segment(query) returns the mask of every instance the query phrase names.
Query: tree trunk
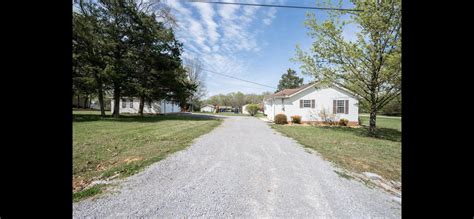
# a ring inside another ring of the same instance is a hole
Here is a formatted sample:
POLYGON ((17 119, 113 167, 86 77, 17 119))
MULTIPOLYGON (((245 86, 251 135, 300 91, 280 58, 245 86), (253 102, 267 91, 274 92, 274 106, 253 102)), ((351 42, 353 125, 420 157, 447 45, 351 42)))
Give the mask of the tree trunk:
POLYGON ((88 96, 86 95, 84 99, 84 103, 83 108, 86 109, 87 108, 88 96))
POLYGON ((120 114, 119 112, 120 108, 120 88, 116 84, 114 91, 114 109, 113 114, 112 116, 116 118, 118 118, 120 114))
POLYGON ((77 101, 76 106, 79 110, 80 106, 80 97, 81 96, 77 95, 77 101))
POLYGON ((139 111, 140 116, 143 116, 144 103, 145 101, 144 102, 144 97, 142 96, 140 96, 139 111))
POLYGON ((101 113, 101 117, 105 117, 106 116, 105 114, 105 110, 104 101, 103 94, 102 85, 99 85, 98 88, 98 96, 100 108, 101 113))
POLYGON ((94 77, 97 83, 98 98, 100 107, 101 115, 101 117, 105 117, 105 109, 103 93, 103 84, 101 79, 98 75, 98 72, 95 72, 94 75, 94 77))
POLYGON ((373 105, 370 110, 370 114, 369 129, 369 135, 373 136, 375 135, 376 125, 376 113, 377 111, 373 105))

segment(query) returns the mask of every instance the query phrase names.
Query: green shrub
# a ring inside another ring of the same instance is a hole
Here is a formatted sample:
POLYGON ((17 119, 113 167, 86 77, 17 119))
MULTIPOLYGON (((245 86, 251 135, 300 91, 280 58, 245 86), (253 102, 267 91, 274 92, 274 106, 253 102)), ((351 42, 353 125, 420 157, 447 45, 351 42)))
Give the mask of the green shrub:
POLYGON ((340 119, 339 124, 341 126, 347 126, 349 121, 346 119, 340 119))
POLYGON ((258 104, 250 104, 248 105, 247 105, 246 109, 249 113, 252 116, 256 115, 259 109, 260 108, 258 104))
POLYGON ((291 119, 292 123, 299 124, 301 124, 301 116, 297 115, 293 115, 295 116, 291 116, 291 119))
POLYGON ((277 114, 274 119, 274 122, 277 124, 287 124, 287 116, 284 114, 277 114))

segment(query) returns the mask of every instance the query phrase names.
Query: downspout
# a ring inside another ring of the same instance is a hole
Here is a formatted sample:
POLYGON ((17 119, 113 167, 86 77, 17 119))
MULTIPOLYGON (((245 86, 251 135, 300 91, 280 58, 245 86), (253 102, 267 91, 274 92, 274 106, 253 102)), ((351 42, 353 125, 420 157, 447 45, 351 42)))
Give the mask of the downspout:
POLYGON ((273 105, 272 103, 273 107, 273 118, 275 118, 275 99, 276 98, 272 97, 272 101, 273 105))
POLYGON ((281 100, 282 104, 282 111, 284 112, 285 111, 284 102, 284 98, 281 99, 282 101, 281 100))

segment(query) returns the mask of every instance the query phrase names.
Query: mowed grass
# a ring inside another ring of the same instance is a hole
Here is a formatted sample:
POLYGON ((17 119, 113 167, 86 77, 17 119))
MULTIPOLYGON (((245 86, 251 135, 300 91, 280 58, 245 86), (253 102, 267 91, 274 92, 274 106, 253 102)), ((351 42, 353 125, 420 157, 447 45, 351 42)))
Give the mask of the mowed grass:
POLYGON ((121 177, 132 175, 151 163, 157 162, 172 153, 183 149, 191 144, 192 140, 210 131, 221 123, 221 120, 213 118, 198 118, 187 115, 152 115, 141 117, 134 115, 124 115, 117 119, 112 117, 100 118, 100 113, 96 111, 87 112, 83 111, 73 111, 73 179, 75 194, 75 201, 87 196, 98 194, 97 187, 93 188, 92 191, 81 191, 84 185, 89 184, 92 180, 106 179, 112 176, 121 177))
POLYGON ((377 138, 367 136, 367 127, 356 128, 346 127, 334 127, 300 126, 272 125, 273 128, 287 136, 293 138, 306 147, 313 149, 318 152, 326 159, 345 169, 358 173, 365 172, 371 172, 376 173, 389 180, 401 181, 401 120, 389 118, 377 118, 379 128, 377 134, 377 138))
MULTIPOLYGON (((394 129, 400 131, 401 131, 401 117, 381 116, 377 116, 376 122, 376 126, 382 128, 394 129)), ((363 114, 359 116, 362 121, 362 123, 364 126, 368 126, 370 121, 369 118, 370 118, 368 114, 363 114)))

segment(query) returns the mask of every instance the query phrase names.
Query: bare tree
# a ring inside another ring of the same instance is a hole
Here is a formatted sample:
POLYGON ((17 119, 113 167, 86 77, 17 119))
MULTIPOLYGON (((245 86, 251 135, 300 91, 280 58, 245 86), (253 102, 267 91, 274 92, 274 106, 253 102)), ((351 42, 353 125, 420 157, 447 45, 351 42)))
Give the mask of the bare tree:
MULTIPOLYGON (((165 23, 169 27, 174 29, 178 26, 177 21, 173 14, 171 12, 171 8, 166 4, 167 0, 152 0, 142 4, 145 6, 147 10, 154 11, 158 21, 161 21, 165 23)), ((142 1, 144 0, 139 0, 142 1)))
POLYGON ((135 1, 137 5, 137 10, 141 12, 143 12, 150 15, 150 14, 154 14, 156 18, 157 21, 162 22, 169 28, 173 28, 177 27, 177 22, 175 17, 174 16, 171 12, 171 8, 166 4, 167 0, 135 0, 135 1))
POLYGON ((190 99, 191 101, 191 111, 195 110, 194 109, 194 106, 199 104, 199 102, 206 94, 206 90, 204 82, 205 74, 204 76, 202 64, 200 60, 196 58, 190 58, 188 57, 184 59, 184 67, 187 73, 189 79, 191 83, 195 84, 197 87, 196 91, 193 93, 190 99))

